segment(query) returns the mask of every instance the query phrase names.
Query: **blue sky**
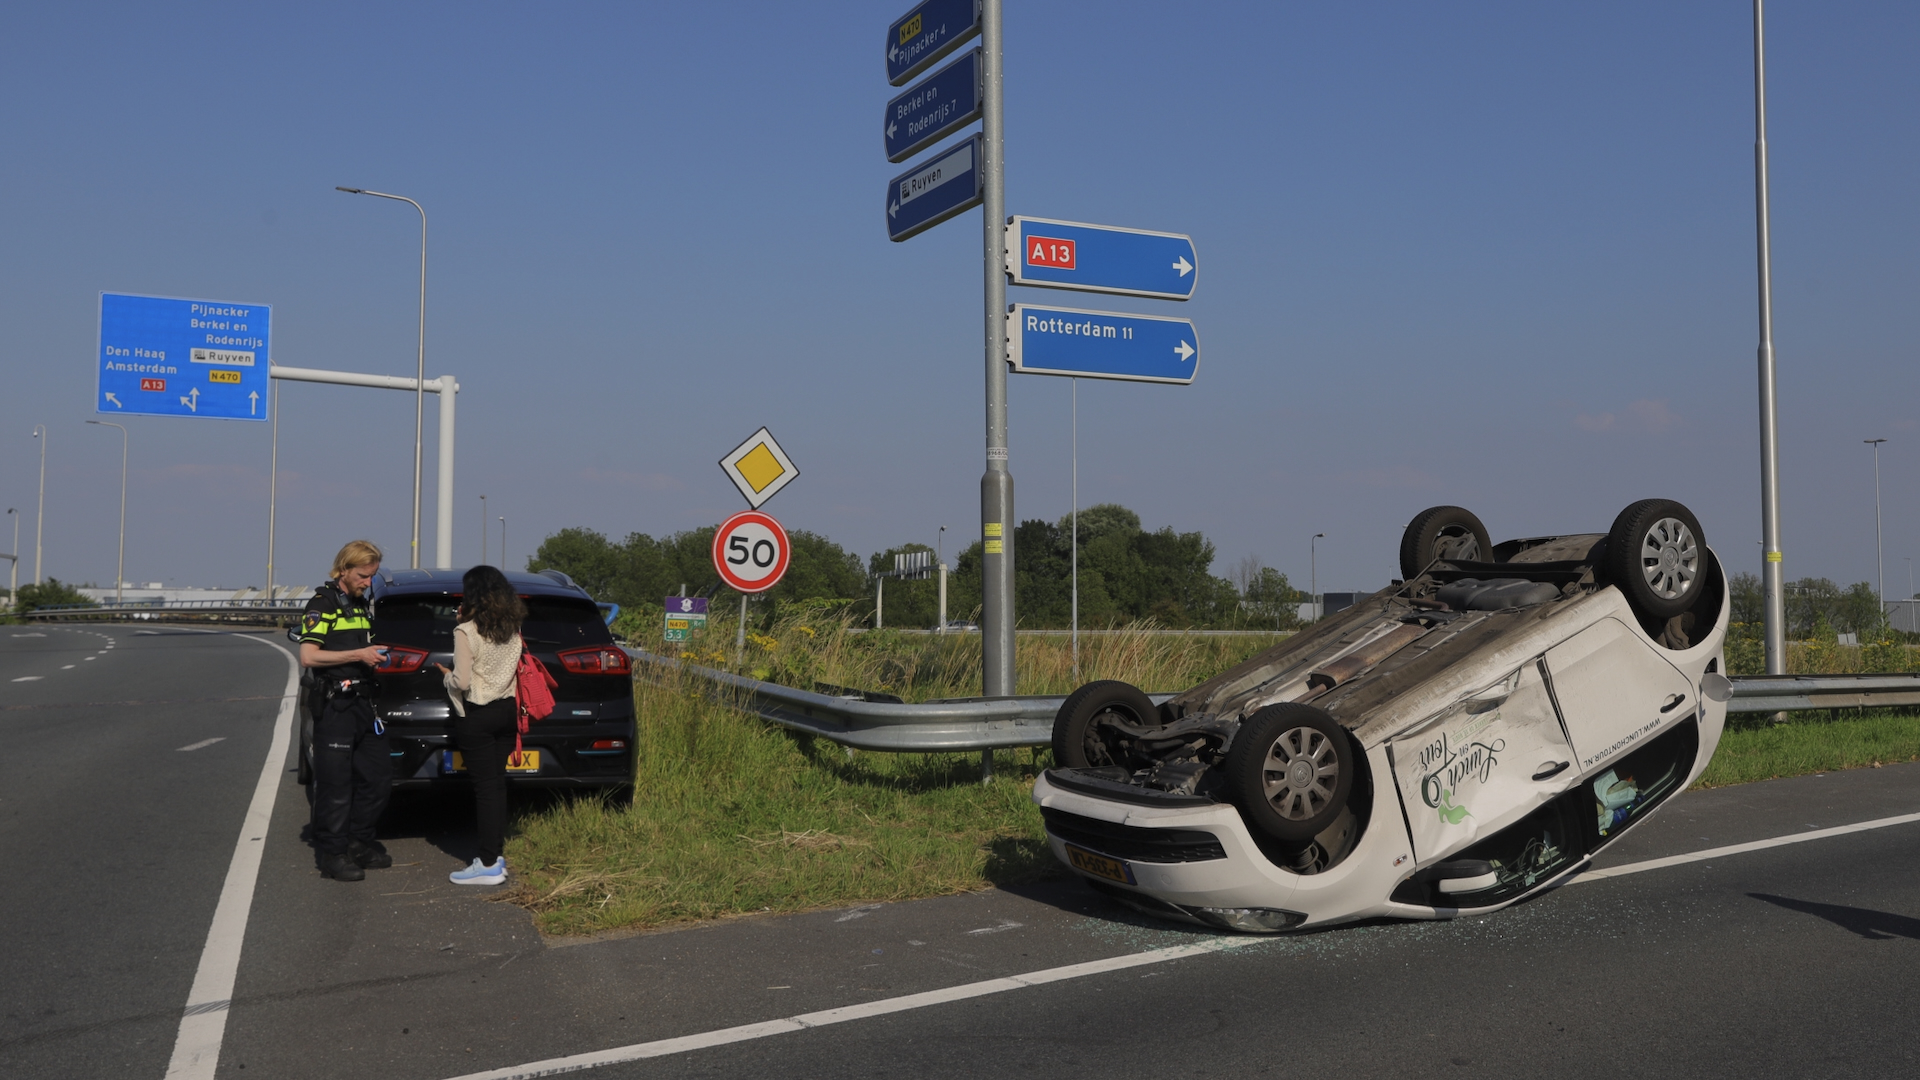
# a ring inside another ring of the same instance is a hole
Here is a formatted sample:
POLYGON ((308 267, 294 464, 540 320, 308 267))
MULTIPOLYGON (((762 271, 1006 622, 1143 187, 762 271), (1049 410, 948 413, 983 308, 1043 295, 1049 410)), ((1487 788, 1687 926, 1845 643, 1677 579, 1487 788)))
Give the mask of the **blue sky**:
MULTIPOLYGON (((90 427, 101 290, 271 303, 278 363, 402 375, 413 371, 418 230, 411 207, 334 192, 336 183, 408 194, 431 213, 427 371, 461 379, 455 561, 477 559, 482 492, 520 562, 540 536, 566 525, 660 534, 712 523, 743 505, 714 462, 760 425, 770 425, 803 474, 766 509, 864 554, 948 527, 948 551, 976 537, 983 438, 979 212, 897 245, 885 239, 880 111, 889 96, 879 43, 904 4, 37 5, 9 9, 0 38, 0 325, 0 500, 24 510, 23 545, 31 558, 38 423, 50 426, 45 569, 65 580, 113 578, 118 433, 90 427)), ((1250 554, 1304 582, 1317 531, 1321 588, 1376 588, 1392 576, 1401 526, 1423 506, 1455 502, 1479 512, 1496 538, 1605 528, 1621 505, 1654 494, 1687 501, 1734 570, 1758 565, 1750 19, 1746 3, 1173 4, 1006 1, 1008 212, 1192 234, 1202 283, 1186 305, 1013 289, 1013 300, 1190 316, 1206 352, 1193 386, 1080 383, 1080 502, 1125 502, 1150 525, 1202 530, 1219 544, 1218 573, 1250 554)), ((1888 593, 1905 593, 1906 557, 1920 558, 1920 432, 1913 417, 1920 258, 1920 70, 1910 61, 1920 10, 1909 3, 1775 3, 1768 14, 1785 570, 1852 581, 1874 574, 1871 437, 1881 437, 1888 593)), ((264 579, 268 443, 265 425, 135 417, 127 579, 236 587, 264 579)), ((285 394, 281 439, 280 581, 318 581, 339 542, 366 534, 405 562, 413 401, 399 393, 294 384, 285 394)), ((1069 510, 1069 383, 1013 377, 1011 438, 1018 516, 1056 518, 1069 510)), ((429 401, 426 551, 432 552, 433 409, 429 401)))

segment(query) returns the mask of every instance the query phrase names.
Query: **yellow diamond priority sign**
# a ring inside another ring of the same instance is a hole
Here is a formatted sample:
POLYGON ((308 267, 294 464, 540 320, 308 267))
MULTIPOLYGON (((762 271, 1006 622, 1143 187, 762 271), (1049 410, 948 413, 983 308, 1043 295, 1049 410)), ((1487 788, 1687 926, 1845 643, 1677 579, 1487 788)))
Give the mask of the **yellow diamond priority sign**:
POLYGON ((763 427, 719 461, 720 465, 753 509, 757 509, 798 475, 797 469, 767 429, 763 427))

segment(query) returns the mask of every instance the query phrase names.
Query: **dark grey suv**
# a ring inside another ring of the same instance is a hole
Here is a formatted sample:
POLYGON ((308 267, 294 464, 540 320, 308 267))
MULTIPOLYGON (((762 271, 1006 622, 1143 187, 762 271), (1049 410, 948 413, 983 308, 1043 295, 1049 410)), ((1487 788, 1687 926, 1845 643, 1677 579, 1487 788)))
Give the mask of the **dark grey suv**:
MULTIPOLYGON (((518 767, 509 767, 509 780, 515 784, 546 786, 617 786, 631 784, 636 733, 630 659, 610 635, 606 611, 560 571, 533 573, 510 572, 505 575, 529 608, 521 638, 557 680, 553 715, 532 724, 522 743, 527 753, 518 767)), ((374 643, 389 648, 387 663, 376 670, 376 712, 388 730, 396 787, 466 783, 463 765, 450 737, 451 706, 435 663, 453 666, 453 631, 461 598, 462 569, 382 570, 370 588, 374 643)), ((310 691, 302 698, 299 779, 303 785, 311 780, 312 706, 310 691)), ((311 676, 303 671, 303 682, 311 690, 311 676)))

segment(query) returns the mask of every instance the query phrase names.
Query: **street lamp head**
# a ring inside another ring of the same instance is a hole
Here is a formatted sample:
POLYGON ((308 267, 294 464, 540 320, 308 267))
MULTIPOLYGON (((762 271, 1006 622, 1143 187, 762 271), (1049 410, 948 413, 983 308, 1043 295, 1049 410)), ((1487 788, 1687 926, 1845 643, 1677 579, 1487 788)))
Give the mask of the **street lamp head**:
POLYGON ((1873 439, 1867 439, 1863 440, 1863 443, 1871 445, 1876 445, 1889 441, 1884 438, 1875 438, 1873 439))
POLYGON ((335 190, 343 192, 357 194, 364 193, 364 189, 340 186, 336 186, 335 190))
POLYGON ((1322 533, 1313 534, 1315 539, 1320 538, 1324 538, 1326 534, 1322 533))

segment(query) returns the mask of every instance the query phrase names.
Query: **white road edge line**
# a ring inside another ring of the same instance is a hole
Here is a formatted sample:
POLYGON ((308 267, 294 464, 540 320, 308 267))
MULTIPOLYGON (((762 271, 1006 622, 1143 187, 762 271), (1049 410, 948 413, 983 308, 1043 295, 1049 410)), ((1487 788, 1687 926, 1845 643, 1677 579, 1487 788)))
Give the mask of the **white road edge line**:
POLYGON ((1920 813, 1912 813, 1727 846, 1584 872, 1566 881, 1568 885, 1619 877, 1652 870, 1799 843, 1920 821, 1920 813))
MULTIPOLYGON (((448 1080, 529 1080, 714 1047, 1077 978, 1243 947, 1275 939, 1262 936, 1218 939, 1043 970, 697 1034, 623 1046, 453 1077, 448 1080)), ((1753 851, 1920 821, 1920 812, 1584 872, 1565 884, 1615 877, 1753 851)))
POLYGON ((299 665, 293 654, 273 641, 239 634, 230 635, 270 646, 288 659, 289 673, 269 749, 239 836, 188 998, 166 1076, 170 1080, 213 1080, 222 1044, 230 1002, 273 807, 290 742, 298 691, 299 665))
POLYGON ((451 1080, 527 1080, 685 1052, 921 1008, 1055 982, 1239 948, 1272 940, 1264 936, 1211 940, 1021 974, 697 1034, 630 1045, 460 1076, 451 1080))

